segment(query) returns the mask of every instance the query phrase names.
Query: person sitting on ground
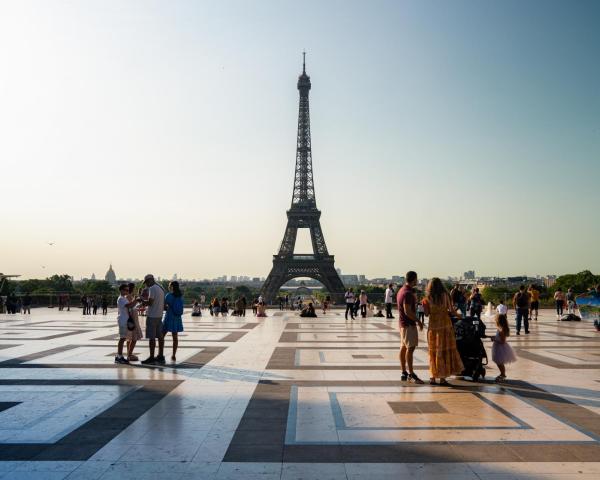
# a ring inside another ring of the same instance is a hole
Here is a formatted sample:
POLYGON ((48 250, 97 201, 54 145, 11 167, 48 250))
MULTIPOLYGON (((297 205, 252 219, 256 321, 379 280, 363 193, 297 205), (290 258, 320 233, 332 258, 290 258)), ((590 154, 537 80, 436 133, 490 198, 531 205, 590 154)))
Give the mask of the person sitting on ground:
POLYGON ((265 303, 261 301, 257 305, 257 312, 256 316, 259 317, 267 317, 266 311, 266 307, 265 303))
POLYGON ((303 308, 300 314, 301 317, 308 317, 313 318, 317 317, 315 310, 315 309, 312 302, 309 302, 307 306, 303 308))
POLYGON ((385 316, 384 315, 381 306, 378 305, 377 308, 377 313, 372 316, 376 317, 380 318, 385 316))
POLYGON ((194 301, 192 307, 192 312, 191 316, 194 317, 202 316, 201 315, 201 310, 200 305, 198 301, 194 301))

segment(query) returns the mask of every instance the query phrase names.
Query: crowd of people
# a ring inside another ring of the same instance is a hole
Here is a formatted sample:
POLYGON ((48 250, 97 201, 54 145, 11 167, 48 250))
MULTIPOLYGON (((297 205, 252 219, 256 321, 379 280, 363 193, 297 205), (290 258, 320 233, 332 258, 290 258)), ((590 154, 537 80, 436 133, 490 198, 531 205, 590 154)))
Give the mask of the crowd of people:
POLYGON ((0 313, 4 313, 6 311, 7 314, 19 314, 17 313, 30 314, 31 312, 31 308, 32 300, 29 294, 24 295, 22 298, 11 294, 4 299, 0 296, 0 313))
MULTIPOLYGON (((81 304, 83 315, 97 315, 99 306, 100 307, 103 315, 107 315, 109 303, 106 296, 88 295, 81 295, 81 304)), ((59 302, 59 310, 62 310, 64 308, 64 304, 59 302)))

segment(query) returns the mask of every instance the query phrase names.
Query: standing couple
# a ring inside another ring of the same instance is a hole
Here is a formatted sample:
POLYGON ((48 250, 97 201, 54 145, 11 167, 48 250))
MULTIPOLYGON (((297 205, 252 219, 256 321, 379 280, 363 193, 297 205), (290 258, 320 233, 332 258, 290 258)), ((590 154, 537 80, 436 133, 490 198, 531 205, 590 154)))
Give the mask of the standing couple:
POLYGON ((146 337, 149 341, 150 356, 140 363, 144 365, 165 365, 164 348, 164 336, 170 332, 173 337, 173 353, 171 359, 175 363, 178 344, 178 333, 183 331, 183 325, 182 318, 184 306, 182 293, 178 281, 169 282, 169 293, 165 295, 164 289, 157 283, 152 275, 148 274, 144 278, 146 296, 142 297, 134 297, 133 284, 120 286, 120 296, 117 301, 118 309, 119 340, 117 357, 115 359, 115 363, 127 363, 138 360, 133 354, 133 349, 137 341, 142 338, 142 334, 135 306, 142 305, 146 306, 146 337), (128 345, 126 360, 123 356, 123 347, 126 341, 128 345), (158 342, 158 355, 155 356, 157 340, 158 342))
MULTIPOLYGON (((430 384, 435 385, 437 377, 440 385, 447 385, 446 377, 454 374, 459 375, 464 367, 456 346, 456 341, 451 316, 457 314, 450 296, 440 279, 436 277, 430 280, 423 303, 425 313, 429 318, 429 322, 427 335, 429 351, 430 384)), ((417 316, 417 298, 415 290, 418 280, 416 272, 410 270, 405 277, 405 283, 397 294, 397 306, 399 314, 401 343, 400 360, 402 371, 401 381, 410 380, 417 384, 425 383, 413 372, 413 359, 414 351, 418 345, 418 329, 422 331, 424 324, 417 316)))

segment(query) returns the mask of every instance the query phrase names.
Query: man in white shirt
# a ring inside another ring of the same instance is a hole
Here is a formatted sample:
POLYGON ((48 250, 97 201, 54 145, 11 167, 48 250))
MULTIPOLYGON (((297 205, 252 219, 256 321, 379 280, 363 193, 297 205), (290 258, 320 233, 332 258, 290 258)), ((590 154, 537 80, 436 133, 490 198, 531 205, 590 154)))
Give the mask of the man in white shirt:
POLYGON ((156 283, 152 274, 147 274, 144 279, 144 283, 148 289, 148 300, 145 300, 143 304, 147 305, 146 316, 146 337, 149 341, 150 357, 140 363, 145 365, 165 365, 164 350, 164 337, 162 331, 162 321, 164 310, 164 303, 165 293, 162 287, 156 283), (156 340, 158 340, 159 348, 158 356, 154 356, 156 344, 156 340))
POLYGON ((393 285, 391 282, 385 292, 385 296, 386 316, 387 319, 393 319, 394 317, 392 314, 392 306, 394 294, 393 285))

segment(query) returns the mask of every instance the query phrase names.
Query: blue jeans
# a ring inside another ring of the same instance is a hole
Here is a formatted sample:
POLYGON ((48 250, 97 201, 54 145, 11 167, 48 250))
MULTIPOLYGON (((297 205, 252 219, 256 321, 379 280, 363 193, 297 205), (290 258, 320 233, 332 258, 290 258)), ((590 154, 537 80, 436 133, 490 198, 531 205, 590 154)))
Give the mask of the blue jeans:
POLYGON ((522 320, 523 320, 525 329, 525 332, 528 333, 529 332, 529 328, 528 309, 526 308, 517 308, 516 315, 516 326, 517 334, 519 331, 520 333, 522 320))

